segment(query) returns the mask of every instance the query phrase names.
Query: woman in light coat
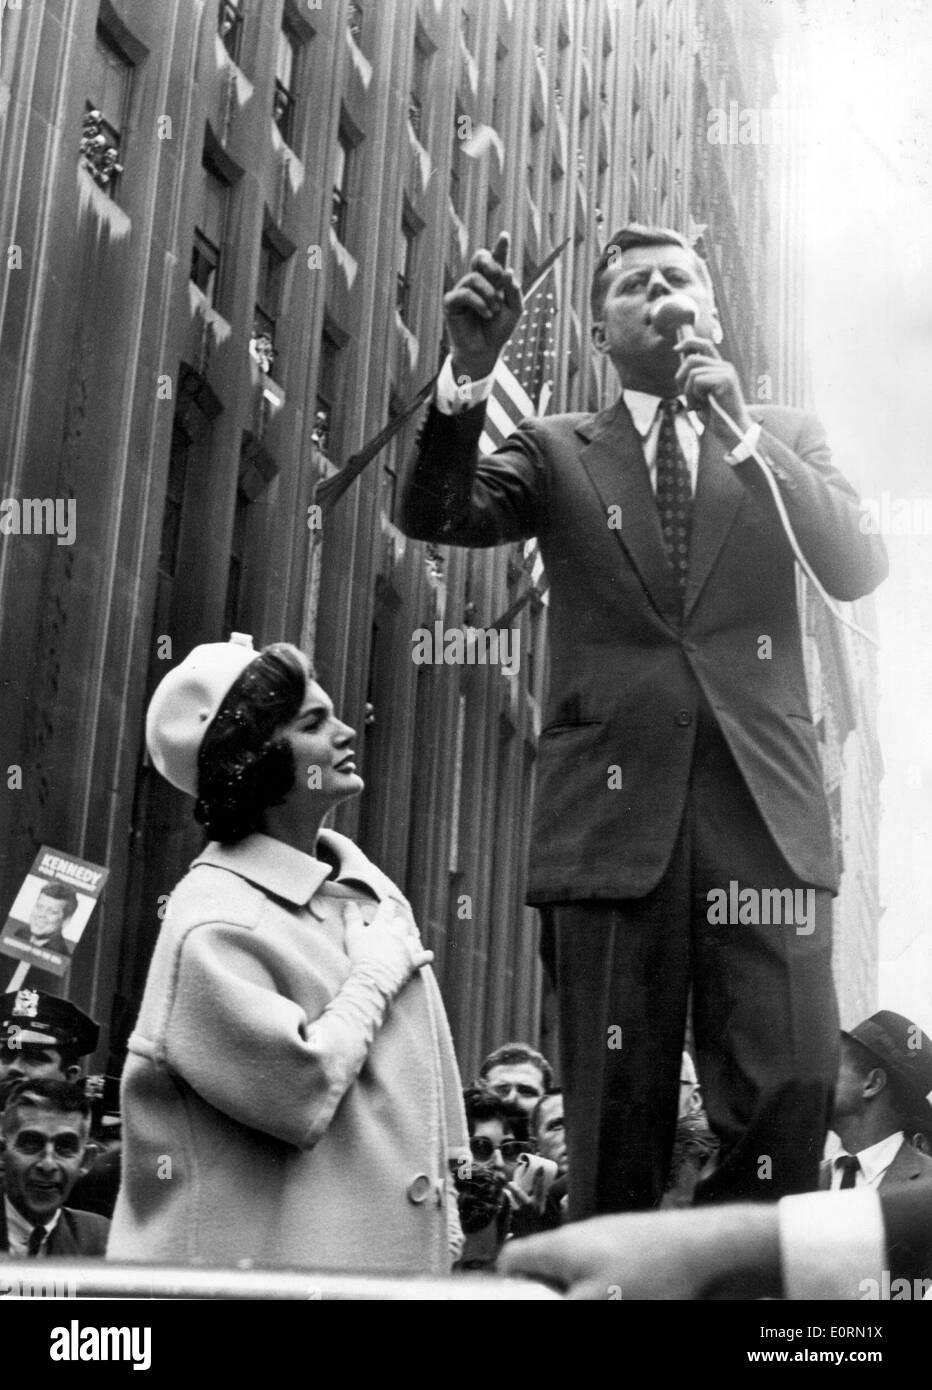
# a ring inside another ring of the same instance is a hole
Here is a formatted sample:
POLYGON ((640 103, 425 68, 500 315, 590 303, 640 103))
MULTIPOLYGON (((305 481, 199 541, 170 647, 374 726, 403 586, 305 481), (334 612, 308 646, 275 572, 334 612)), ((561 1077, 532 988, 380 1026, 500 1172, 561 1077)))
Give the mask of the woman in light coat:
POLYGON ((458 1071, 439 991, 405 898, 350 840, 320 826, 327 810, 363 789, 353 756, 354 731, 339 720, 303 654, 285 643, 254 652, 250 639, 235 635, 231 642, 198 647, 159 686, 148 709, 147 741, 155 766, 175 785, 197 797, 195 814, 210 840, 172 896, 152 962, 123 1078, 124 1162, 107 1254, 111 1259, 280 1266, 433 1275, 447 1273, 462 1244, 448 1173, 469 1153, 458 1071))

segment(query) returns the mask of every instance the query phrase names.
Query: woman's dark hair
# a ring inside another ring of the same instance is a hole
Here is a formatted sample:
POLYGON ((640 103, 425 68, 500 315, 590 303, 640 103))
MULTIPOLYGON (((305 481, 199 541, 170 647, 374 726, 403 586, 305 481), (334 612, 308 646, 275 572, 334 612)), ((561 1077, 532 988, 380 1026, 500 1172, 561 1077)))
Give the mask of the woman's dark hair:
POLYGON ((293 787, 296 773, 293 753, 287 740, 275 735, 298 715, 305 697, 307 680, 315 676, 306 657, 289 643, 275 643, 265 647, 234 682, 207 731, 198 755, 198 799, 193 813, 210 838, 229 845, 260 829, 266 809, 282 804, 293 787))
POLYGON ((507 1134, 517 1139, 525 1140, 529 1139, 528 1120, 521 1108, 512 1102, 506 1101, 480 1082, 463 1089, 464 1106, 469 1134, 473 1134, 477 1123, 488 1120, 500 1120, 507 1134))

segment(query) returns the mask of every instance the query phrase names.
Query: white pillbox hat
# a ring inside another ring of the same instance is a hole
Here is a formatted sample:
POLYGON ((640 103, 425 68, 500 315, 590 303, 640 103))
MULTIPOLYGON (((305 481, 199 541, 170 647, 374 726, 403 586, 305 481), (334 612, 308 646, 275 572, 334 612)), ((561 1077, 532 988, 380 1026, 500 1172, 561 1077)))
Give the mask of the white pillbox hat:
POLYGON ((232 633, 228 642, 199 645, 176 667, 167 673, 154 692, 148 708, 146 720, 146 742, 153 764, 171 784, 196 798, 198 785, 198 754, 207 730, 232 686, 245 669, 259 654, 254 648, 250 634, 232 633))

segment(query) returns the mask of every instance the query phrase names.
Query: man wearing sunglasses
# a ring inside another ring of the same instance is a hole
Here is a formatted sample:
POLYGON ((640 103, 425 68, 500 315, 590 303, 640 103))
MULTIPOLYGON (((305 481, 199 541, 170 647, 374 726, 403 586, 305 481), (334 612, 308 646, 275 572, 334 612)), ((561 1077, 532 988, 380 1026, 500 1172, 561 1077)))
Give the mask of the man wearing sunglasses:
POLYGON ((9 1092, 0 1122, 6 1185, 0 1209, 0 1252, 20 1258, 77 1255, 104 1256, 109 1222, 97 1214, 69 1209, 64 1205, 78 1177, 88 1169, 96 1148, 88 1143, 90 1108, 79 1086, 58 1079, 22 1079, 9 1092))

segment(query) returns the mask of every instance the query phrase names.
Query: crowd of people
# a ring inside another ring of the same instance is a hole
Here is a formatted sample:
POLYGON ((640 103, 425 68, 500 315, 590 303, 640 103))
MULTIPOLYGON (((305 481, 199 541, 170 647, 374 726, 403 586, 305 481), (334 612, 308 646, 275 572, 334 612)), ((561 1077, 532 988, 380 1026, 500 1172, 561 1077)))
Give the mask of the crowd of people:
MULTIPOLYGON (((929 1041, 909 1019, 883 1010, 842 1035, 832 1126, 822 1163, 815 1208, 805 1196, 752 1207, 735 1203, 688 1212, 699 1176, 715 1165, 718 1142, 708 1126, 693 1058, 683 1052, 676 1140, 661 1212, 572 1223, 568 1219, 569 1168, 563 1097, 547 1057, 526 1042, 508 1042, 487 1055, 473 1084, 462 1090, 469 1149, 449 1166, 461 1237, 451 1237, 446 1265, 453 1273, 504 1272, 543 1279, 580 1297, 607 1297, 624 1283, 630 1297, 780 1296, 860 1297, 878 1258, 869 1241, 861 1262, 840 1274, 836 1246, 860 1223, 869 1233, 879 1220, 895 1232, 884 1246, 887 1297, 919 1297, 932 1289, 932 1107, 927 1100, 929 1041), (829 1192, 845 1193, 840 1205, 825 1197, 829 1192), (780 1221, 789 1229, 780 1248, 780 1221)), ((35 989, 22 988, 5 996, 0 1025, 0 1131, 3 1153, 3 1201, 0 1210, 0 1251, 12 1257, 105 1256, 121 1178, 121 1118, 113 1078, 82 1075, 82 1060, 96 1048, 99 1026, 71 1002, 35 989)), ((269 1263, 314 1266, 312 1239, 301 1252, 264 1253, 269 1263)), ((347 1181, 338 1199, 344 1223, 361 1198, 347 1181)), ((240 1234, 230 1262, 241 1263, 253 1247, 240 1234)), ((405 1267, 404 1241, 393 1246, 393 1258, 405 1267)), ((144 1258, 144 1252, 123 1248, 122 1258, 144 1258)), ((394 1185, 384 1173, 383 1192, 394 1185)))

